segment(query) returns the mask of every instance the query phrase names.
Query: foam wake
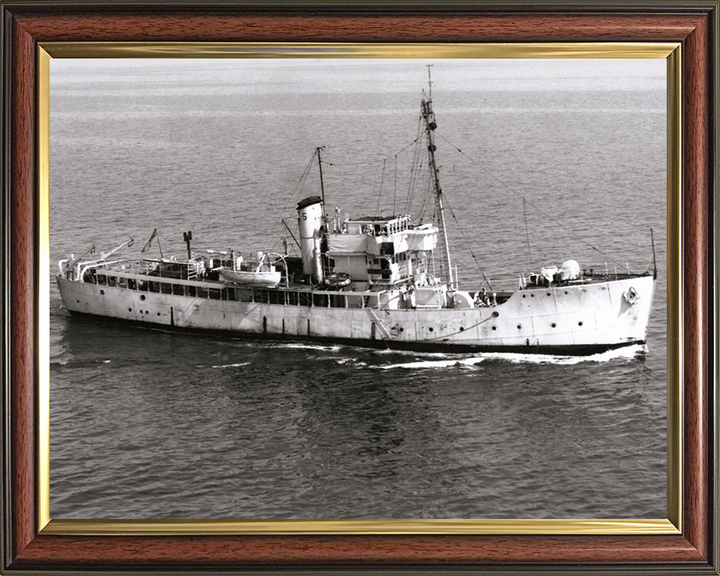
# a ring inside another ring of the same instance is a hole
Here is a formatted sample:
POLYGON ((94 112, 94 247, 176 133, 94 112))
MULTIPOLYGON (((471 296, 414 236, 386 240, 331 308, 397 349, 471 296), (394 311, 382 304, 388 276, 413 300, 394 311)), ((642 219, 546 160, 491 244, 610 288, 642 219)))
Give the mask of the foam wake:
POLYGON ((297 342, 292 342, 290 343, 274 343, 268 346, 274 348, 304 349, 311 350, 326 351, 330 351, 334 352, 340 350, 342 346, 336 345, 330 346, 326 345, 312 344, 308 344, 297 342))
POLYGON ((482 362, 486 359, 483 355, 468 357, 459 357, 456 355, 448 355, 448 358, 441 360, 424 360, 397 364, 377 365, 374 367, 381 369, 390 369, 397 368, 412 369, 435 368, 444 368, 462 366, 473 366, 482 362))
POLYGON ((236 367, 240 367, 245 366, 250 364, 250 362, 242 362, 244 363, 239 363, 220 365, 216 365, 210 366, 215 369, 225 368, 236 367))
POLYGON ((516 363, 528 363, 545 364, 550 363, 554 364, 569 365, 591 362, 606 362, 618 359, 632 360, 637 354, 647 352, 647 346, 637 344, 585 356, 574 356, 542 354, 500 353, 487 353, 483 355, 486 359, 498 359, 516 363))
POLYGON ((520 364, 547 364, 570 365, 592 362, 599 363, 617 360, 632 360, 637 354, 647 352, 647 346, 638 344, 607 351, 587 356, 575 356, 539 354, 505 353, 500 352, 484 353, 470 357, 457 355, 447 354, 442 359, 434 360, 430 359, 404 363, 381 365, 374 366, 380 369, 393 369, 398 368, 409 369, 442 368, 465 366, 473 366, 487 360, 503 361, 520 364))

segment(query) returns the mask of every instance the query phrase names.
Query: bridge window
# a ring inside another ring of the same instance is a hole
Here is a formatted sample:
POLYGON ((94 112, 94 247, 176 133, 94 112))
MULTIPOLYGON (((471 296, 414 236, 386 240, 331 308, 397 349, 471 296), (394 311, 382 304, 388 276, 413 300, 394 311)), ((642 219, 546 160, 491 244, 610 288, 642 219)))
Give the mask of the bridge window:
POLYGON ((130 279, 130 277, 127 281, 128 287, 129 289, 136 290, 137 288, 137 281, 134 279, 130 279))
POLYGON ((108 276, 107 279, 107 286, 109 287, 113 287, 117 286, 117 277, 112 276, 108 276))
POLYGON ((98 284, 101 285, 106 285, 106 276, 102 275, 98 275, 97 278, 98 284))
POLYGON ((394 253, 394 243, 392 242, 382 242, 380 246, 380 253, 383 255, 393 255, 394 253))
POLYGON ((286 300, 288 305, 298 305, 299 302, 298 293, 293 291, 294 292, 286 292, 286 300))
POLYGON ((191 297, 196 297, 196 287, 194 286, 185 286, 185 295, 191 297))
POLYGON ((174 284, 173 286, 172 284, 172 291, 174 295, 184 296, 184 289, 183 285, 178 284, 174 284))
POLYGON ((210 300, 211 299, 220 300, 221 298, 221 294, 220 289, 212 288, 211 287, 208 291, 210 300))
POLYGON ((310 307, 312 303, 311 294, 307 292, 299 292, 299 302, 301 306, 306 306, 310 307))
POLYGON ((197 297, 200 298, 207 298, 207 289, 203 287, 197 287, 197 297))
POLYGON ((172 292, 172 285, 165 283, 160 283, 160 289, 161 293, 166 294, 171 294, 172 292))

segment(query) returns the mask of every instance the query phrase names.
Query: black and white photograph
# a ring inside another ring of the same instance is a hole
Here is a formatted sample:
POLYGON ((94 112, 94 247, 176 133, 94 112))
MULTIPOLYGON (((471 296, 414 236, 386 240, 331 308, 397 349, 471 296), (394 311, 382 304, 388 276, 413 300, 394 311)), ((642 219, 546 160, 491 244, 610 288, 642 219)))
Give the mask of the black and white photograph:
POLYGON ((55 519, 650 519, 667 517, 667 219, 667 76, 665 59, 418 59, 308 58, 64 59, 50 61, 50 516, 55 519))

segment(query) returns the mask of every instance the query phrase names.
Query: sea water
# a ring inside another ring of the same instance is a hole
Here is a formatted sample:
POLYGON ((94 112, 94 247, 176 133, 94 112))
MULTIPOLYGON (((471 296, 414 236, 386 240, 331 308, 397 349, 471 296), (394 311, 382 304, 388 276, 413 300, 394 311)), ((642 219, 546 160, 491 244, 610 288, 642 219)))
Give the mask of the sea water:
MULTIPOLYGON (((63 308, 56 285, 50 285, 51 364, 50 479, 51 517, 61 518, 666 518, 666 123, 664 63, 436 61, 432 69, 438 152, 452 253, 463 289, 480 288, 484 274, 495 290, 516 288, 519 274, 574 258, 586 269, 651 271, 650 227, 654 230, 659 275, 646 344, 582 358, 541 355, 420 353, 185 334, 72 317, 63 308)), ((133 236, 135 243, 125 254, 136 257, 155 227, 160 235, 147 256, 184 254, 183 232, 191 230, 197 249, 282 250, 282 236, 294 245, 281 220, 293 228, 295 202, 320 191, 316 164, 301 178, 320 145, 328 214, 402 213, 405 209, 426 68, 423 61, 244 60, 122 61, 54 61, 51 70, 51 263, 94 245, 103 252, 133 236)))

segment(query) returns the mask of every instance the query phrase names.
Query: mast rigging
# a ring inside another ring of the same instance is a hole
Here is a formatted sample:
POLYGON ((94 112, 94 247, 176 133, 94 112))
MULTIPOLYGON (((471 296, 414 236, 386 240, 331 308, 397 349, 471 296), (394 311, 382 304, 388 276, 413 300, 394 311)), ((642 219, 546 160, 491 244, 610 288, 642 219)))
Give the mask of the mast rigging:
MULTIPOLYGON (((429 164, 432 177, 436 200, 441 226, 440 232, 442 236, 447 267, 448 286, 450 290, 456 290, 455 280, 453 276, 452 264, 447 235, 443 201, 443 194, 439 180, 439 170, 437 166, 434 154, 436 147, 434 143, 434 131, 437 126, 432 106, 431 92, 429 92, 429 97, 421 101, 421 110, 423 119, 425 123, 425 130, 428 142, 429 164)), ((430 75, 430 66, 428 66, 428 72, 430 91, 432 83, 430 75)))

